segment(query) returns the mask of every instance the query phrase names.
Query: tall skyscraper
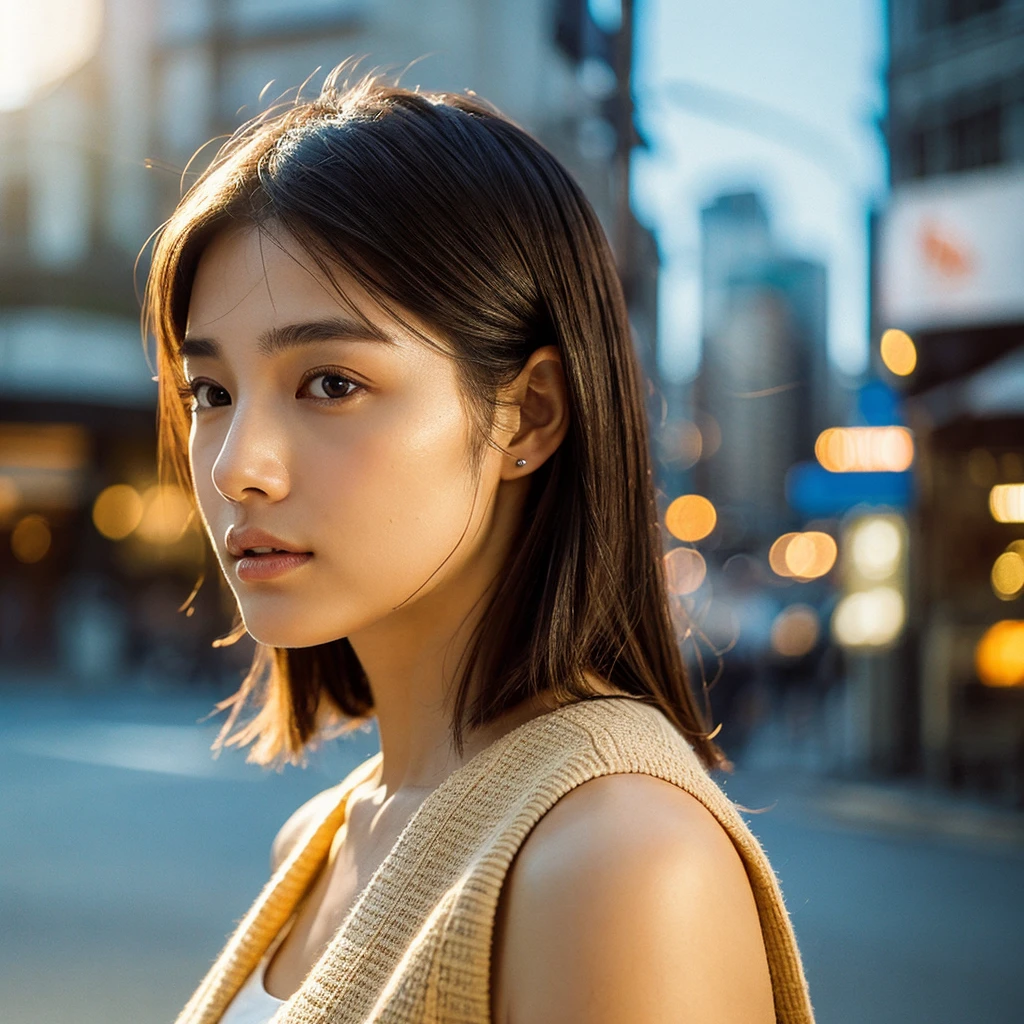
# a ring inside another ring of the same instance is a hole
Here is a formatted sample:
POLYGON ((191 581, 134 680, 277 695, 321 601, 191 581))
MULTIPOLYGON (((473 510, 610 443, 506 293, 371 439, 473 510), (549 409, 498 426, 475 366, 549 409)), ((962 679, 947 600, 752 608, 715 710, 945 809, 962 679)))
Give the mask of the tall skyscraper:
POLYGON ((721 437, 716 451, 700 461, 695 469, 696 486, 727 516, 732 515, 740 525, 746 547, 774 537, 793 520, 783 493, 786 472, 793 463, 812 457, 816 434, 827 425, 830 393, 826 348, 826 269, 819 263, 780 252, 772 236, 768 214, 760 197, 752 191, 721 195, 702 211, 702 366, 695 390, 697 422, 721 437))

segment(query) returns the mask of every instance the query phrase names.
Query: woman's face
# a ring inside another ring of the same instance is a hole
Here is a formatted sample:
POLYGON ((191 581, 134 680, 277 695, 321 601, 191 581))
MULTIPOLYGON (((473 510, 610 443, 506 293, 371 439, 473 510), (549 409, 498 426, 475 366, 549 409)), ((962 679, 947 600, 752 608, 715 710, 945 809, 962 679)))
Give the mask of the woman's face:
POLYGON ((277 647, 305 647, 352 635, 424 600, 480 558, 487 536, 505 455, 486 447, 481 474, 474 478, 469 463, 471 426, 461 402, 454 362, 398 326, 345 276, 337 275, 344 292, 372 323, 372 331, 360 325, 304 251, 283 230, 270 238, 246 226, 219 233, 204 251, 195 276, 183 350, 185 373, 195 395, 189 450, 194 483, 203 521, 248 630, 257 641, 277 647), (239 530, 264 530, 297 555, 236 557, 229 549, 239 530))

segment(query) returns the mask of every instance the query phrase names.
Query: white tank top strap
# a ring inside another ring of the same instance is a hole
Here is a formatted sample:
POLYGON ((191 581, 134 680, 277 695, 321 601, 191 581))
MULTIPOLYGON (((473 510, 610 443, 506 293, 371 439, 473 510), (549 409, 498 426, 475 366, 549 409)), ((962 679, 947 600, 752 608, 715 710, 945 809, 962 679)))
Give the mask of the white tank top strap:
POLYGON ((278 1009, 285 1001, 270 994, 265 987, 264 976, 270 962, 291 926, 294 917, 280 931, 271 943, 263 957, 252 971, 222 1015, 219 1024, 267 1024, 278 1009))

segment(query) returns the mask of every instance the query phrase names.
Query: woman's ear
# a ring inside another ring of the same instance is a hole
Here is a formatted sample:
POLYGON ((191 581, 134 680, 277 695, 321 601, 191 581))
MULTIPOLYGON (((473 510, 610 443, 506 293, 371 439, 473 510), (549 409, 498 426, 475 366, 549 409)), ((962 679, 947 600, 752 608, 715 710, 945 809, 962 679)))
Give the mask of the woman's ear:
POLYGON ((505 392, 504 397, 514 435, 504 443, 505 450, 512 456, 502 468, 502 479, 511 479, 531 473, 549 458, 563 441, 569 426, 568 397, 561 354, 556 345, 546 345, 535 350, 518 376, 505 392), (525 460, 525 465, 515 465, 518 460, 525 460))

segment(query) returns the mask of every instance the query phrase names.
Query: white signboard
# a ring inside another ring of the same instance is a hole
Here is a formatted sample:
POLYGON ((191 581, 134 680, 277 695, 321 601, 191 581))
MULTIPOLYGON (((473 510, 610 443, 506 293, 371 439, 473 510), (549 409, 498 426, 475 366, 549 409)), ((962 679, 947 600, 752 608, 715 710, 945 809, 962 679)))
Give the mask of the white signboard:
POLYGON ((1024 172, 1017 168, 973 172, 905 184, 895 188, 879 237, 879 310, 884 326, 909 330, 983 326, 1024 321, 1024 172))
POLYGON ((141 337, 137 322, 107 315, 57 307, 26 307, 21 309, 0 310, 0 405, 4 398, 35 399, 44 402, 71 401, 121 407, 156 408, 157 387, 143 351, 141 337))

